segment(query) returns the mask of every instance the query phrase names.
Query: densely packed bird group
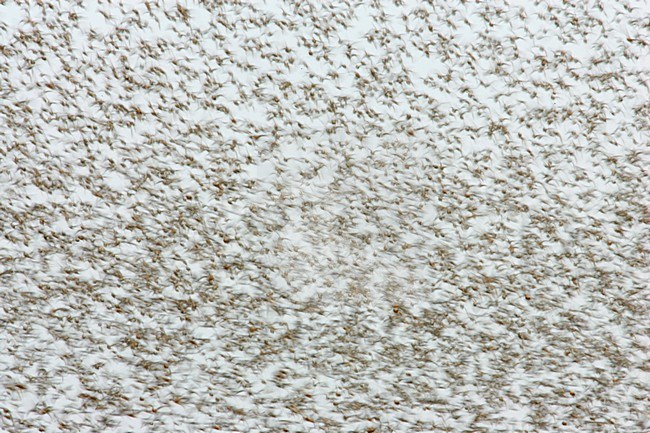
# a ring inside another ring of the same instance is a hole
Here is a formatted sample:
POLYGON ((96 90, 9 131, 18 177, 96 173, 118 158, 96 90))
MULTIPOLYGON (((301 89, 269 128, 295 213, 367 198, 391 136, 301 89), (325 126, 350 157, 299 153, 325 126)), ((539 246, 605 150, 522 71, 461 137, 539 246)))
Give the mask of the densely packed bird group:
POLYGON ((0 4, 0 430, 11 432, 99 431, 368 432, 641 432, 650 430, 648 285, 650 128, 649 23, 645 1, 524 1, 488 2, 431 0, 269 1, 33 1, 0 4))

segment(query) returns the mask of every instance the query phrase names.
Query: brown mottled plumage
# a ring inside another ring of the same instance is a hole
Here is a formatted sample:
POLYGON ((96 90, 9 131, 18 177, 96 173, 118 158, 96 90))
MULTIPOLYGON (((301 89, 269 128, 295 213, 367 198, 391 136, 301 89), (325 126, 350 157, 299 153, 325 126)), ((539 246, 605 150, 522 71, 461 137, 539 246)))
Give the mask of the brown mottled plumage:
POLYGON ((636 1, 582 3, 578 2, 313 1, 36 1, 0 5, 0 431, 410 431, 518 431, 639 432, 648 430, 647 330, 648 156, 647 16, 636 1))

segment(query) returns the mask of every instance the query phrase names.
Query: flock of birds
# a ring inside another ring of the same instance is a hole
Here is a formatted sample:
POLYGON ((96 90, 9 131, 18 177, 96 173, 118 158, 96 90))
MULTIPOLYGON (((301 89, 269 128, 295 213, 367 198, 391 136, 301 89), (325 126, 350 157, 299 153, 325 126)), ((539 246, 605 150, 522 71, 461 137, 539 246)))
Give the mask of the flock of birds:
POLYGON ((33 1, 0 4, 0 430, 10 432, 100 431, 375 432, 492 432, 496 431, 641 432, 650 430, 648 309, 650 56, 650 22, 644 1, 516 1, 488 2, 429 0, 273 1, 33 1))

